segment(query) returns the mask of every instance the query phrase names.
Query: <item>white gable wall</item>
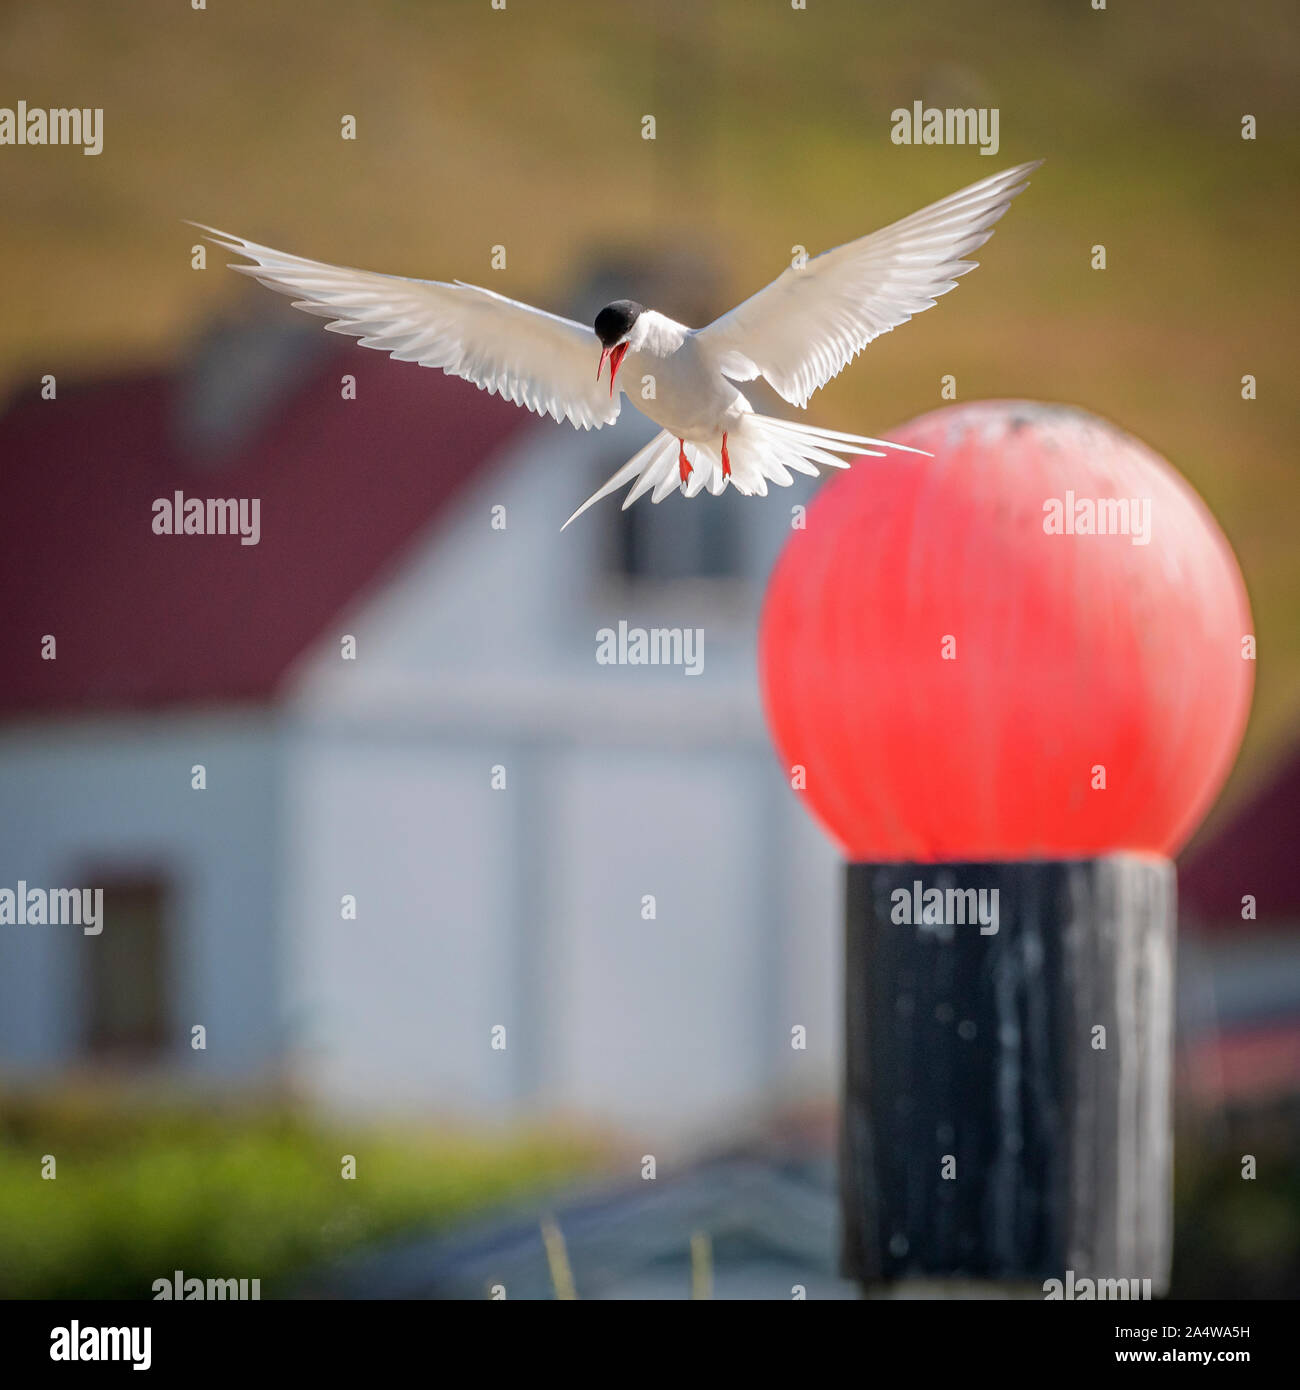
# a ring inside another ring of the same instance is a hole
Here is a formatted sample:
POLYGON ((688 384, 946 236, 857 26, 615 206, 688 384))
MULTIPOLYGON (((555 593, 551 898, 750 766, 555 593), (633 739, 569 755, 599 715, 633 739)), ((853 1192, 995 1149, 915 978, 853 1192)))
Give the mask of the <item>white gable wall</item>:
MULTIPOLYGON (((832 1091, 838 1059, 838 872, 835 855, 807 822, 776 765, 759 712, 752 657, 759 579, 726 604, 709 584, 640 592, 601 579, 604 501, 561 534, 558 527, 599 475, 631 456, 647 426, 631 418, 615 429, 585 435, 539 425, 472 486, 382 587, 343 619, 295 675, 288 714, 294 731, 288 758, 290 1014, 300 1021, 300 1066, 316 1093, 339 1104, 412 1104, 486 1118, 573 1111, 652 1141, 711 1131, 783 1094, 832 1091), (704 627, 705 672, 595 664, 596 630, 623 618, 634 625, 704 627), (358 661, 339 660, 339 636, 357 637, 358 661), (341 919, 342 893, 357 893, 359 920, 341 919), (790 1049, 792 1025, 809 1029, 808 1051, 790 1049), (507 530, 490 528, 494 505, 506 506, 507 530), (495 1024, 506 1026, 506 1051, 490 1047, 495 1024), (506 789, 492 790, 492 768, 505 768, 506 789), (645 896, 654 896, 654 920, 642 917, 645 896)), ((761 576, 787 528, 794 491, 753 503, 754 573, 761 576)))

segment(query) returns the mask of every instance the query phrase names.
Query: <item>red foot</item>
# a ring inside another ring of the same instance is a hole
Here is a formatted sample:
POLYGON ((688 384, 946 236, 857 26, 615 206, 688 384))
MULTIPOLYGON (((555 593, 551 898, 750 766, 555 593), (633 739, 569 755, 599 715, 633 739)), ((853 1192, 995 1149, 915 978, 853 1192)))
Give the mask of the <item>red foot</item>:
POLYGON ((721 452, 724 478, 731 476, 731 468, 727 444, 727 434, 725 431, 722 437, 722 445, 721 452))
POLYGON ((684 440, 679 438, 679 474, 681 483, 685 484, 688 480, 693 470, 685 454, 684 440))

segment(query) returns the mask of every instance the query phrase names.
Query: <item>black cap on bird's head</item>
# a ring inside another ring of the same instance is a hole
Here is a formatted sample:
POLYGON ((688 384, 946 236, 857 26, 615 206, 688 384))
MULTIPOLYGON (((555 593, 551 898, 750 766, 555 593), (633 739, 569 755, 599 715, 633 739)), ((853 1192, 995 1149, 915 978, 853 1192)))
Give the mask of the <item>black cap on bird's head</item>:
POLYGON ((610 394, 612 399, 618 369, 628 349, 627 339, 638 317, 643 311, 643 306, 631 300, 617 300, 604 307, 597 315, 594 325, 595 332, 602 345, 602 349, 597 372, 598 381, 607 356, 611 365, 610 394))
POLYGON ((629 334, 638 317, 643 311, 643 306, 631 300, 617 300, 604 307, 598 314, 595 320, 594 329, 603 346, 607 349, 612 349, 622 339, 629 334))

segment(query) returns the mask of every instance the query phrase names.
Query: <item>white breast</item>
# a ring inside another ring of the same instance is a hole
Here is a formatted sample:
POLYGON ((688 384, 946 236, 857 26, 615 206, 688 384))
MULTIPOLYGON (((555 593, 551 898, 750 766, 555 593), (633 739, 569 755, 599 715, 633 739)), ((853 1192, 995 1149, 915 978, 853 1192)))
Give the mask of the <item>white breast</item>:
POLYGON ((619 381, 632 403, 646 416, 682 439, 704 441, 718 439, 737 414, 749 408, 744 396, 721 373, 709 354, 703 353, 692 330, 651 310, 641 313, 636 326, 644 331, 634 334, 635 348, 628 352, 619 381))

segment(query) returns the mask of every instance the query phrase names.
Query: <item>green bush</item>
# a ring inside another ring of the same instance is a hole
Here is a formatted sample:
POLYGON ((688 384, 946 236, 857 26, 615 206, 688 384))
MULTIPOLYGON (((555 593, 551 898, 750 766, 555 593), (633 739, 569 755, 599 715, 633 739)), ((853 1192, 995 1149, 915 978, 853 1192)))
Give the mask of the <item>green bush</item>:
POLYGON ((1180 1133, 1176 1146, 1175 1231, 1171 1297, 1193 1299, 1241 1298, 1294 1299, 1300 1286, 1300 1105, 1291 1097, 1272 1106, 1230 1109, 1218 1115, 1218 1132, 1212 1136, 1194 1131, 1180 1133), (1246 1158, 1253 1161, 1253 1176, 1246 1176, 1246 1158))
POLYGON ((94 1297, 151 1298, 153 1281, 180 1269, 189 1277, 260 1278, 263 1298, 285 1291, 294 1276, 314 1264, 391 1234, 446 1226, 478 1209, 558 1183, 593 1165, 594 1145, 547 1132, 489 1137, 418 1128, 320 1122, 285 1104, 160 1103, 65 1092, 51 1099, 8 1098, 0 1108, 0 1298, 94 1297), (356 1156, 356 1180, 340 1177, 344 1154, 356 1156), (44 1155, 54 1156, 56 1178, 42 1178, 44 1155))

